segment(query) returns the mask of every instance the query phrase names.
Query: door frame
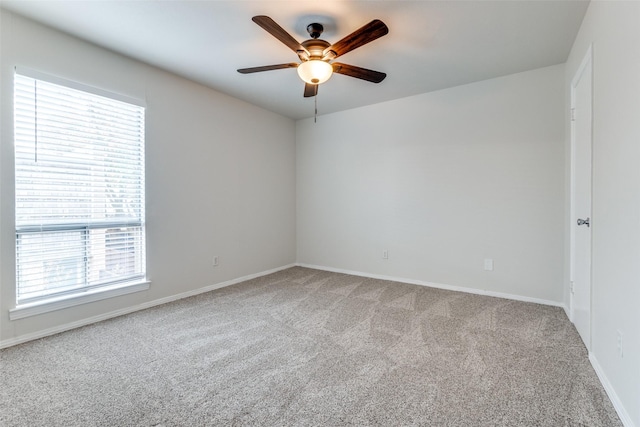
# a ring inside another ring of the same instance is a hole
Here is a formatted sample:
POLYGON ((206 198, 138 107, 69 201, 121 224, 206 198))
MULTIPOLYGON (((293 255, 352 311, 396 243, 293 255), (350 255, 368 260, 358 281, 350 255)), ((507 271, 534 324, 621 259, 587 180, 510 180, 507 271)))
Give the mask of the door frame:
MULTIPOLYGON (((593 199, 593 91, 593 54, 592 56, 593 45, 590 44, 582 61, 575 73, 571 83, 570 98, 570 198, 569 202, 570 206, 569 223, 569 249, 570 253, 569 262, 569 316, 572 323, 575 322, 574 303, 575 256, 576 214, 575 201, 575 174, 576 152, 576 135, 574 116, 576 97, 575 93, 577 85, 587 67, 591 68, 591 100, 592 106, 591 111, 592 115, 591 120, 591 178, 590 193, 591 201, 590 212, 592 210, 593 199)), ((592 252, 593 246, 591 238, 590 243, 591 247, 589 261, 590 278, 589 283, 589 344, 586 349, 590 351, 592 316, 592 261, 593 257, 592 252)), ((589 213, 593 220, 592 212, 589 213)))

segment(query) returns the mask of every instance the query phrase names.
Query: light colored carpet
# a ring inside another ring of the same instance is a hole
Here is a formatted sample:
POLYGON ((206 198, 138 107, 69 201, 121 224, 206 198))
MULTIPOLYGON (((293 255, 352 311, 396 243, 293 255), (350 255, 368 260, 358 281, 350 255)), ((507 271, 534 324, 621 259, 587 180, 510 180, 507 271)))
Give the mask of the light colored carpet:
POLYGON ((110 320, 0 351, 0 424, 4 426, 70 426, 341 425, 508 426, 614 426, 621 425, 588 360, 586 351, 577 333, 560 308, 454 292, 296 267, 226 288, 110 320))

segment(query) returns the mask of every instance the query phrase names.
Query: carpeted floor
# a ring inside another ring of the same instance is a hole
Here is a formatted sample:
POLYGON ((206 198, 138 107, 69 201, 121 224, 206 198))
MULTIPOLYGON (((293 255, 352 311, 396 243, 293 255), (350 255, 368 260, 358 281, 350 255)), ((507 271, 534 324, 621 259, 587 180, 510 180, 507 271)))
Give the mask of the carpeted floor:
POLYGON ((589 363, 586 351, 577 333, 560 308, 435 289, 296 267, 226 288, 0 351, 0 424, 4 426, 164 426, 247 425, 284 426, 394 425, 401 426, 615 426, 622 425, 589 363))

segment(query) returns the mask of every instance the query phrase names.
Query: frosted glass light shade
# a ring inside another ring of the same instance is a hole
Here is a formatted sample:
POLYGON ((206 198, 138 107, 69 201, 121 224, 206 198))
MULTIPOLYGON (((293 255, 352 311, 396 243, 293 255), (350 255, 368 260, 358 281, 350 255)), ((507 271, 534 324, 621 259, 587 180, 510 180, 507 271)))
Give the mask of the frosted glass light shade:
POLYGON ((310 60, 300 64, 297 68, 297 71, 301 79, 307 83, 312 84, 320 84, 328 80, 331 76, 334 68, 327 62, 320 60, 310 60))

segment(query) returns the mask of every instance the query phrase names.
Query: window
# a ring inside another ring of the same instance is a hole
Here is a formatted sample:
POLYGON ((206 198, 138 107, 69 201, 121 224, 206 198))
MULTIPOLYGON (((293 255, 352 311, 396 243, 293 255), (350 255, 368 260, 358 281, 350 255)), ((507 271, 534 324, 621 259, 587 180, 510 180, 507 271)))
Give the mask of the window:
POLYGON ((116 95, 103 93, 99 90, 20 69, 16 71, 14 97, 15 143, 16 259, 17 305, 26 304, 125 286, 145 280, 144 107, 116 95))

